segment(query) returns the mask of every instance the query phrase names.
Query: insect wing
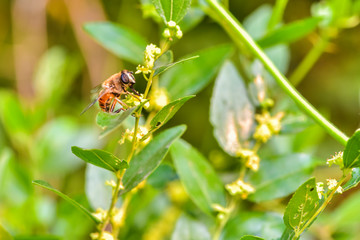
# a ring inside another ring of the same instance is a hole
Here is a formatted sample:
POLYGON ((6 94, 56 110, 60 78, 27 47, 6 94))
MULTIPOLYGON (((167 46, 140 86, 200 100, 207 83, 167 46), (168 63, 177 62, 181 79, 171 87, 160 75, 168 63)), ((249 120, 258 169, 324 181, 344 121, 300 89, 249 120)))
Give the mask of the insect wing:
POLYGON ((102 91, 97 98, 86 107, 80 114, 81 115, 84 113, 92 106, 103 96, 108 92, 106 91, 102 91))

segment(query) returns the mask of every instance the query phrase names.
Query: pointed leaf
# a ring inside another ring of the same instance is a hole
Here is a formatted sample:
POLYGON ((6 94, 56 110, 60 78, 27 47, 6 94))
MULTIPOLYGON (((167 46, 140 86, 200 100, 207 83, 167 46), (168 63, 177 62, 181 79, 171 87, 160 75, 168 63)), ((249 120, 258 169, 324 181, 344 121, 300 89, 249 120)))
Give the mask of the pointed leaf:
POLYGON ((135 187, 149 176, 160 164, 163 159, 166 155, 172 143, 177 139, 184 133, 186 129, 186 125, 182 125, 175 127, 171 128, 164 131, 158 135, 136 155, 133 158, 129 167, 126 171, 123 177, 123 182, 124 190, 121 191, 120 194, 126 193, 135 187))
POLYGON ((113 53, 117 56, 130 62, 134 64, 140 64, 143 60, 143 53, 146 47, 147 43, 142 36, 138 35, 136 32, 125 27, 114 23, 108 22, 96 22, 92 23, 88 23, 84 25, 84 30, 88 33, 100 44, 108 50, 113 53))
POLYGON ((157 11, 162 18, 165 23, 172 21, 179 23, 185 15, 191 3, 191 0, 152 0, 153 3, 157 11))
POLYGON ((293 42, 304 37, 310 33, 315 30, 322 18, 314 17, 309 18, 293 22, 285 25, 267 34, 257 42, 261 47, 265 48, 282 43, 288 43, 293 42))
POLYGON ((189 217, 185 215, 182 215, 178 220, 175 227, 173 234, 172 232, 171 240, 211 240, 211 236, 208 230, 204 224, 189 217))
POLYGON ((152 129, 156 128, 157 129, 159 128, 168 122, 183 105, 186 102, 190 99, 196 96, 193 95, 191 96, 187 96, 176 100, 168 104, 161 109, 154 117, 151 121, 150 124, 152 129))
POLYGON ((343 156, 344 167, 347 168, 349 168, 360 167, 360 158, 359 160, 360 152, 360 129, 358 129, 354 134, 348 141, 345 148, 343 156))
MULTIPOLYGON (((232 48, 230 45, 221 45, 194 53, 194 55, 199 55, 199 58, 179 64, 178 64, 167 71, 161 76, 160 81, 160 85, 167 89, 172 99, 177 99, 189 95, 195 94, 204 88, 212 79, 226 58, 231 54, 232 48)), ((189 56, 183 58, 185 59, 191 56, 189 56)))
POLYGON ((258 172, 251 174, 249 179, 251 183, 256 190, 253 194, 249 195, 249 200, 257 202, 266 201, 286 196, 295 191, 302 182, 309 178, 309 177, 317 163, 310 155, 304 154, 292 154, 270 159, 262 159, 258 172))
POLYGON ((71 149, 73 153, 74 154, 81 159, 86 162, 102 168, 106 169, 110 171, 115 172, 119 170, 124 169, 128 167, 128 163, 125 161, 118 158, 111 153, 98 149, 83 149, 81 148, 73 145, 71 149))
POLYGON ((179 174, 180 179, 184 186, 186 191, 195 204, 206 213, 210 214, 213 212, 212 205, 215 204, 219 204, 225 207, 226 201, 225 196, 224 185, 212 167, 204 157, 198 151, 185 141, 181 139, 174 143, 170 150, 173 161, 178 174, 179 174))
POLYGON ((283 219, 286 226, 294 230, 295 234, 306 224, 315 213, 320 205, 319 202, 318 194, 317 194, 315 178, 311 178, 299 187, 294 194, 290 200, 285 210, 283 219))
POLYGON ((216 139, 225 152, 233 156, 235 155, 237 150, 241 148, 242 142, 248 139, 253 129, 254 121, 254 116, 255 110, 247 94, 246 87, 241 77, 232 62, 225 62, 220 71, 216 80, 211 100, 210 113, 210 121, 214 127, 214 134, 216 139))
POLYGON ((170 50, 168 50, 164 53, 155 61, 154 66, 154 70, 157 70, 159 68, 169 64, 173 62, 173 52, 170 50))
POLYGON ((158 75, 166 71, 171 68, 180 63, 198 58, 200 56, 193 56, 191 57, 187 57, 189 58, 182 59, 176 62, 167 64, 168 65, 164 65, 157 68, 156 67, 154 68, 155 70, 154 76, 158 75))
POLYGON ((360 181, 360 168, 353 168, 351 172, 351 178, 342 186, 344 190, 345 191, 346 191, 357 186, 360 181))
POLYGON ((99 219, 98 219, 94 216, 93 216, 91 212, 83 206, 68 196, 66 195, 54 188, 48 183, 42 180, 34 180, 32 183, 36 185, 40 186, 49 190, 53 192, 76 207, 96 223, 100 223, 99 219))

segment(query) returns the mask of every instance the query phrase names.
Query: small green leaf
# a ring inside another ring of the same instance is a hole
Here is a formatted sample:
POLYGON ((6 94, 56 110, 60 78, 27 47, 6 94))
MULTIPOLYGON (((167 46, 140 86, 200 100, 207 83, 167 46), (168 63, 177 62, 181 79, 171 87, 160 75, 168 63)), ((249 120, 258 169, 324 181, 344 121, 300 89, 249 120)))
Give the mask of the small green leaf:
POLYGON ((294 230, 296 234, 310 219, 315 213, 320 205, 319 202, 318 194, 317 194, 315 178, 311 178, 299 187, 294 194, 290 200, 285 210, 283 219, 286 226, 294 230))
POLYGON ((181 139, 174 143, 170 150, 173 161, 178 174, 179 174, 180 179, 184 186, 186 191, 195 204, 206 213, 211 214, 213 211, 212 204, 218 204, 225 206, 226 202, 224 186, 216 172, 204 157, 198 151, 185 141, 181 139))
POLYGON ((293 22, 283 26, 267 34, 262 38, 257 41, 260 46, 264 48, 282 43, 288 43, 293 42, 305 36, 314 31, 321 19, 322 18, 314 17, 309 18, 293 22))
POLYGON ((360 158, 359 160, 360 152, 360 129, 358 129, 354 134, 348 141, 345 148, 343 156, 344 167, 347 168, 351 168, 360 167, 360 158))
POLYGON ((196 96, 193 95, 191 96, 187 96, 176 100, 168 104, 161 109, 154 117, 151 121, 150 124, 153 129, 155 128, 158 129, 169 121, 175 114, 183 105, 186 102, 190 99, 196 96))
POLYGON ((180 63, 198 58, 200 56, 193 56, 191 57, 187 57, 189 58, 182 59, 176 62, 167 64, 168 65, 164 65, 157 68, 155 68, 154 76, 158 75, 166 71, 171 68, 180 63))
POLYGON ((309 178, 310 175, 317 163, 310 155, 304 154, 291 154, 285 156, 270 158, 272 159, 262 159, 259 170, 255 173, 252 173, 249 177, 250 182, 256 190, 253 194, 249 195, 249 200, 257 202, 266 201, 286 196, 295 191, 302 182, 309 178))
POLYGON ((54 188, 48 183, 42 180, 34 180, 32 183, 36 185, 40 186, 49 190, 53 192, 76 207, 84 213, 97 224, 100 223, 99 219, 98 219, 94 216, 93 216, 91 212, 83 206, 68 196, 62 193, 56 189, 54 188))
POLYGON ((224 228, 220 240, 239 240, 242 236, 247 235, 254 235, 268 239, 277 239, 283 231, 284 227, 282 217, 283 216, 275 212, 261 212, 253 211, 249 212, 244 210, 233 214, 237 214, 232 218, 230 219, 224 228))
POLYGON ((196 26, 204 19, 205 15, 204 11, 199 7, 190 7, 187 13, 179 25, 182 32, 184 33, 192 29, 196 26))
POLYGON ((256 236, 246 235, 247 236, 243 236, 240 240, 263 240, 265 239, 256 236))
POLYGON ((13 240, 12 236, 0 225, 0 239, 3 240, 13 240))
POLYGON ((128 163, 125 161, 118 158, 111 153, 98 149, 88 149, 90 150, 79 148, 81 147, 72 146, 71 151, 72 149, 73 155, 74 154, 81 159, 86 162, 102 168, 106 169, 110 171, 115 172, 122 169, 128 168, 128 163))
POLYGON ((357 186, 360 181, 360 168, 356 167, 358 168, 353 168, 351 172, 351 178, 342 186, 344 190, 345 191, 346 191, 357 186))
POLYGON ((295 114, 286 114, 284 118, 282 119, 281 124, 281 129, 280 134, 292 134, 301 132, 307 128, 314 125, 314 122, 308 117, 305 114, 298 112, 295 114))
POLYGON ((172 21, 179 23, 186 14, 189 7, 190 7, 191 1, 192 0, 152 0, 153 3, 157 11, 162 18, 165 23, 172 21))
POLYGON ((214 127, 214 135, 219 144, 223 149, 226 152, 230 155, 235 156, 237 150, 241 148, 242 142, 248 139, 253 130, 255 110, 247 94, 246 87, 243 80, 232 62, 227 61, 222 67, 216 79, 211 99, 210 112, 210 121, 214 127))
POLYGON ((155 61, 154 66, 154 70, 157 70, 159 68, 169 64, 173 62, 173 52, 170 50, 169 50, 164 53, 155 61))
POLYGON ((208 230, 204 224, 199 221, 197 221, 185 215, 182 215, 178 220, 175 227, 173 234, 172 232, 171 240, 211 240, 211 236, 208 230))
MULTIPOLYGON (((160 85, 167 89, 172 99, 177 99, 184 96, 191 95, 195 94, 204 88, 211 81, 226 58, 228 58, 233 48, 229 45, 220 45, 194 53, 194 55, 198 55, 199 58, 179 64, 178 64, 167 71, 161 76, 160 81, 160 85)), ((184 57, 184 59, 191 57, 189 55, 188 57, 184 57)))
POLYGON ((140 107, 144 105, 144 104, 149 101, 144 101, 139 105, 126 110, 118 114, 112 114, 104 112, 99 112, 96 117, 96 122, 101 128, 105 129, 101 132, 100 137, 101 138, 103 137, 120 127, 123 122, 140 107))
POLYGON ((130 62, 134 64, 140 64, 143 60, 143 53, 146 47, 147 43, 143 38, 135 32, 123 26, 114 23, 108 22, 95 22, 93 23, 88 23, 84 25, 85 31, 89 33, 95 40, 108 50, 113 53, 117 56, 130 62))
POLYGON ((126 171, 123 177, 123 182, 124 190, 119 193, 121 194, 126 193, 135 187, 149 176, 160 164, 163 159, 166 155, 172 143, 177 139, 184 133, 186 129, 186 125, 182 125, 165 130, 159 134, 136 155, 133 158, 129 167, 126 171))
POLYGON ((272 14, 272 7, 268 4, 263 4, 246 17, 243 22, 244 27, 253 39, 259 39, 265 35, 267 31, 267 26, 272 14))

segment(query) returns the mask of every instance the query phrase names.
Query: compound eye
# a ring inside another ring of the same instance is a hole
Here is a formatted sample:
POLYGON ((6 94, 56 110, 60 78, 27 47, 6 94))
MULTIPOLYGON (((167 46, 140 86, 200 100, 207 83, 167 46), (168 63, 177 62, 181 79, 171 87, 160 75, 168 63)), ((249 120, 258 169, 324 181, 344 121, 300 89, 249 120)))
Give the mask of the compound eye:
POLYGON ((121 81, 126 84, 129 83, 129 78, 127 74, 126 73, 122 73, 124 74, 121 74, 121 81))

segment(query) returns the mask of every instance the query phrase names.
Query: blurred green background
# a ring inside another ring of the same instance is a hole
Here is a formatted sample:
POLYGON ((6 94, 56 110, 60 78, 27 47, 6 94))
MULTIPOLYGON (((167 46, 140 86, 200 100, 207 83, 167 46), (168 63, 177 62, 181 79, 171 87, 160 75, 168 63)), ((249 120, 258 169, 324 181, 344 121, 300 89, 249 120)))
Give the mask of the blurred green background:
MULTIPOLYGON (((0 174, 0 224, 14 235, 58 235, 68 239, 86 239, 93 226, 89 220, 71 206, 47 192, 34 188, 30 182, 34 179, 45 179, 63 191, 86 205, 87 201, 84 192, 84 164, 71 154, 70 146, 77 145, 84 147, 101 147, 105 143, 97 138, 99 130, 95 123, 95 115, 98 110, 93 108, 80 117, 80 112, 89 102, 91 89, 113 74, 125 68, 135 70, 135 66, 116 57, 101 47, 83 31, 82 25, 88 22, 108 20, 119 23, 137 32, 151 43, 158 43, 161 35, 160 26, 149 17, 150 10, 134 0, 0 0, 0 174)), ((337 126, 349 136, 359 127, 360 99, 360 43, 360 27, 342 30, 331 44, 328 52, 324 53, 298 87, 299 91, 337 126)), ((209 122, 209 107, 213 84, 212 83, 182 108, 168 126, 186 123, 188 128, 183 137, 197 148, 211 161, 221 158, 230 160, 224 165, 231 165, 231 160, 219 147, 213 136, 212 127, 209 122)), ((198 25, 186 32, 181 40, 177 41, 172 48, 176 59, 200 49, 231 41, 227 35, 216 22, 205 16, 198 25)), ((292 22, 309 16, 311 4, 318 1, 303 0, 299 1, 289 1, 284 17, 284 23, 292 22)), ((274 1, 249 1, 229 0, 229 10, 241 21, 262 4, 273 4, 274 1)), ((312 47, 313 35, 309 36, 290 45, 291 49, 290 73, 312 47)), ((316 156, 325 159, 334 152, 341 150, 342 146, 325 134, 323 141, 316 148, 316 156)), ((316 174, 321 177, 334 174, 332 169, 317 169, 316 174)), ((139 77, 135 88, 142 90, 145 86, 145 81, 139 77)), ((104 146, 111 150, 117 142, 104 146)), ((221 170, 226 168, 215 163, 215 167, 221 170)))

